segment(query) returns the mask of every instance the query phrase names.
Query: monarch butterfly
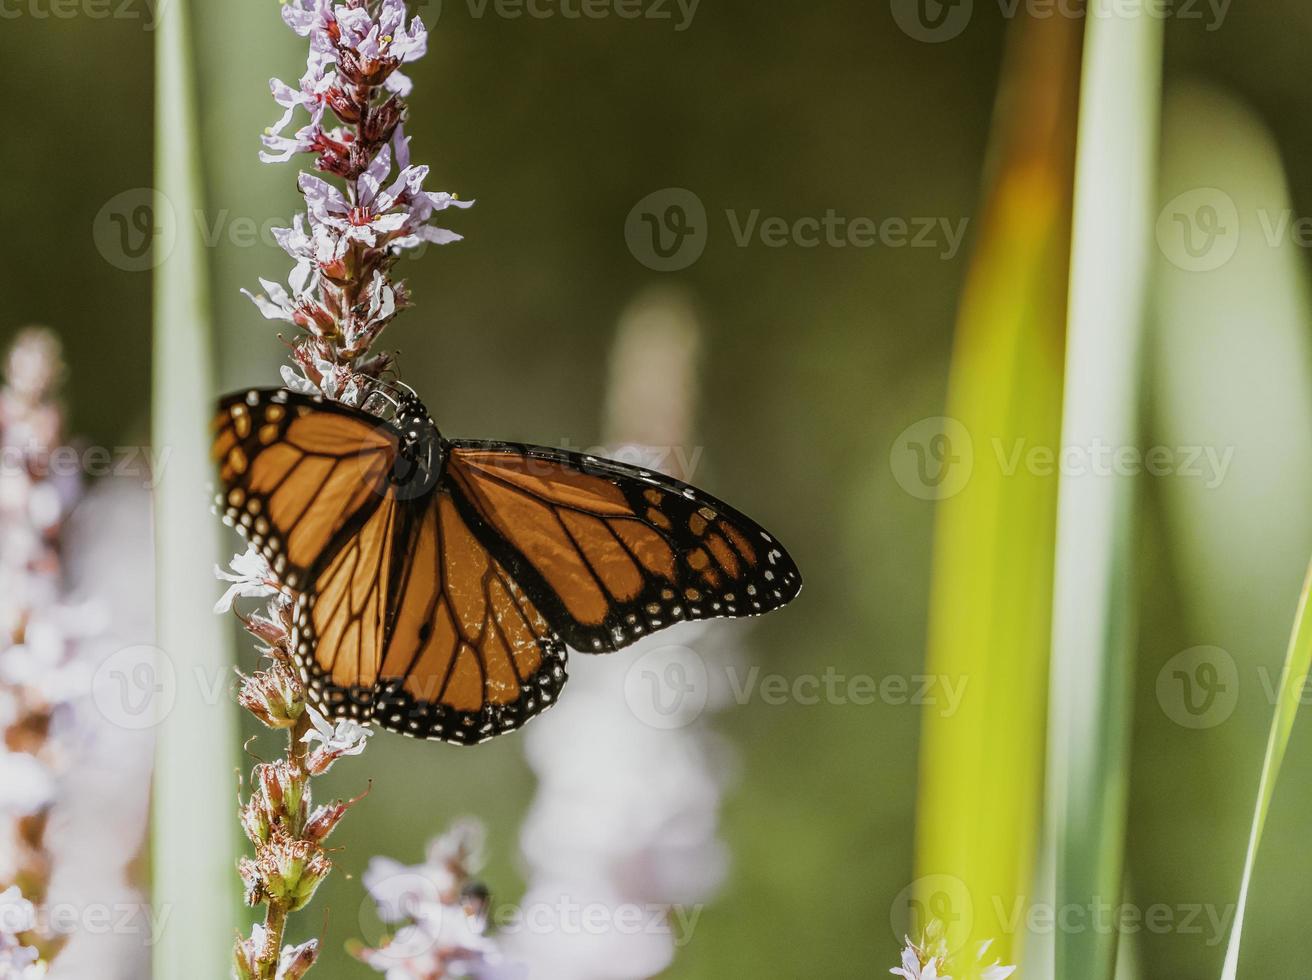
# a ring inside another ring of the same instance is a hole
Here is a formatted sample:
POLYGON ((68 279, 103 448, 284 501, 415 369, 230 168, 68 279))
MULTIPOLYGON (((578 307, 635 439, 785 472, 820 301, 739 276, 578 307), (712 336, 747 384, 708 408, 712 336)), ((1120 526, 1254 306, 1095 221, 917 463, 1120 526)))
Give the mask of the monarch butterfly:
POLYGON ((566 645, 588 653, 612 652, 676 621, 761 614, 787 604, 801 589, 798 568, 775 538, 732 507, 677 480, 596 456, 501 442, 445 440, 417 396, 401 395, 390 420, 340 403, 277 388, 228 395, 219 404, 213 449, 221 477, 220 513, 262 552, 295 599, 291 647, 312 703, 330 718, 351 718, 417 737, 470 745, 515 729, 556 701, 565 680, 566 645))

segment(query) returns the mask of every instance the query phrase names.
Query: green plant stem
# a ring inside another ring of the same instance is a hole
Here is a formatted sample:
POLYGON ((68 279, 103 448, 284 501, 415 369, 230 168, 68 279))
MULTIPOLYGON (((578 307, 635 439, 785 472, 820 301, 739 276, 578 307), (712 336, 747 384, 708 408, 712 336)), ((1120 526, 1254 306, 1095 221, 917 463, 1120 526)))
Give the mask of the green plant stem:
MULTIPOLYGON (((265 944, 260 961, 260 977, 271 980, 275 977, 282 950, 289 912, 289 904, 286 900, 269 897, 265 917, 265 944)), ((308 711, 304 711, 288 732, 288 742, 287 757, 300 781, 307 783, 310 777, 306 767, 308 748, 303 736, 310 730, 311 720, 308 711)))

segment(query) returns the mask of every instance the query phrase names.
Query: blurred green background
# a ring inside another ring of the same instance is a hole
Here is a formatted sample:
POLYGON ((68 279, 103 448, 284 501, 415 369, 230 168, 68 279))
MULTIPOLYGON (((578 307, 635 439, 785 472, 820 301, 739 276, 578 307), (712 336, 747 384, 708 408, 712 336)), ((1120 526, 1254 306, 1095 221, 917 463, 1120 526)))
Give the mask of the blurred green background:
MULTIPOLYGON (((982 2, 960 36, 932 45, 904 34, 886 3, 827 0, 769 7, 746 0, 705 0, 684 32, 674 22, 476 17, 462 0, 446 0, 427 59, 411 67, 413 157, 434 167, 429 184, 479 201, 449 221, 467 240, 405 264, 417 305, 386 337, 446 434, 585 446, 599 443, 607 355, 620 311, 648 285, 675 281, 693 293, 706 319, 698 481, 776 529, 808 578, 797 605, 739 633, 765 672, 916 675, 923 659, 933 504, 904 493, 889 468, 890 446, 904 427, 942 413, 955 312, 970 245, 944 260, 937 249, 736 246, 725 213, 967 219, 976 213, 1005 28, 996 4, 982 2), (706 252, 690 268, 663 275, 643 267, 625 244, 625 218, 640 199, 667 186, 692 189, 711 215, 706 252)), ((1307 437, 1306 249, 1257 245, 1249 272, 1281 263, 1287 274, 1261 291, 1234 270, 1206 286, 1169 268, 1160 283, 1172 313, 1151 325, 1147 442, 1225 441, 1236 453, 1224 494, 1145 482, 1138 574, 1142 596, 1128 853, 1131 900, 1140 905, 1232 904, 1271 706, 1260 678, 1275 679, 1312 537, 1307 437), (1176 653, 1201 644, 1225 648, 1238 664, 1238 702, 1226 723, 1201 731, 1175 725, 1154 693, 1160 669, 1176 653), (1302 326, 1302 336, 1272 336, 1271 319, 1302 326), (1193 320, 1178 313, 1200 295, 1209 299, 1193 320)), ((53 325, 68 341, 73 429, 99 445, 142 440, 149 409, 150 277, 107 261, 92 233, 103 207, 120 193, 152 185, 152 36, 145 2, 135 18, 54 17, 24 0, 0 24, 0 57, 13 116, 1 145, 0 340, 29 322, 53 325)), ((889 908, 911 878, 919 709, 908 705, 772 706, 757 701, 725 711, 715 722, 741 756, 722 822, 734 858, 729 879, 669 976, 876 976, 897 961, 889 908)), ((278 116, 266 80, 300 76, 304 44, 282 26, 273 0, 199 8, 202 132, 222 388, 273 383, 284 348, 238 288, 285 277, 289 262, 272 244, 248 244, 248 222, 285 224, 298 207, 293 166, 261 166, 257 135, 278 116)), ((1203 80, 1251 112, 1230 130, 1210 129, 1205 101, 1181 99, 1176 117, 1190 186, 1256 182, 1255 200, 1281 184, 1260 144, 1267 137, 1285 169, 1293 214, 1312 213, 1312 85, 1306 71, 1312 9, 1291 0, 1232 7, 1213 31, 1209 10, 1166 22, 1168 92, 1203 80)), ((506 900, 522 889, 516 832, 534 789, 516 735, 471 752, 382 736, 368 753, 374 789, 334 838, 340 868, 299 923, 300 938, 325 930, 330 975, 366 975, 343 959, 342 943, 359 934, 360 872, 375 852, 416 861, 427 838, 463 812, 484 816, 492 830, 489 885, 506 900)), ((1305 828, 1312 797, 1312 739, 1298 728, 1260 862, 1243 963, 1245 975, 1297 976, 1309 953, 1303 912, 1312 900, 1305 828)), ((1203 913, 1194 932, 1135 935, 1144 977, 1216 977, 1224 948, 1203 913)), ((361 770, 343 764, 330 775, 330 791, 349 796, 364 788, 361 770)))

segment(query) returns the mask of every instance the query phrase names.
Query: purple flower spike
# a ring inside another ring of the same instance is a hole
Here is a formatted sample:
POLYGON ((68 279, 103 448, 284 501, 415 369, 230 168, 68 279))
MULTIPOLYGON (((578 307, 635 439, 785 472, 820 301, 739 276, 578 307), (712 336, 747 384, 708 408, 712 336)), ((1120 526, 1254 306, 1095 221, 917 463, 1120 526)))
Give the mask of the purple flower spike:
POLYGON ((436 212, 472 205, 447 193, 424 190, 429 167, 411 164, 409 142, 402 129, 412 82, 397 69, 427 53, 428 32, 420 17, 408 18, 404 0, 288 0, 281 11, 285 23, 310 43, 306 71, 296 87, 274 78, 269 87, 283 114, 262 136, 261 161, 280 164, 303 152, 314 154, 320 176, 303 172, 297 181, 307 207, 288 228, 275 229, 276 241, 296 263, 288 279, 290 290, 262 279, 263 295, 246 292, 267 319, 295 324, 305 331, 292 342, 295 388, 357 401, 390 361, 370 351, 384 329, 409 302, 405 285, 391 277, 396 262, 406 250, 459 241, 461 235, 431 223, 436 212), (299 108, 308 113, 308 122, 286 135, 299 108))

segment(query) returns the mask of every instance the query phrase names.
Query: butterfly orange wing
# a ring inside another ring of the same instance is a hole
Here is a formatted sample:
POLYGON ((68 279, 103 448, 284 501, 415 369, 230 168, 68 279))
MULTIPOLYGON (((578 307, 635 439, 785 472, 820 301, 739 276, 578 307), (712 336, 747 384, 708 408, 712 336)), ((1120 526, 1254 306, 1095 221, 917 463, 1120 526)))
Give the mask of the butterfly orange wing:
POLYGON ((732 507, 688 485, 653 472, 594 457, 543 448, 502 443, 460 442, 449 444, 445 479, 476 533, 507 568, 570 646, 585 652, 614 651, 676 621, 762 614, 786 604, 800 592, 801 575, 783 547, 765 530, 732 507))
POLYGON ((222 399, 213 426, 215 433, 212 452, 219 467, 223 491, 216 500, 222 516, 266 556, 283 583, 294 589, 303 588, 316 568, 329 560, 376 511, 390 491, 388 479, 396 462, 399 445, 395 433, 376 418, 340 405, 277 389, 254 390, 222 399))
POLYGON ((435 491, 414 502, 401 502, 379 510, 298 602, 294 618, 298 650, 306 659, 307 679, 314 700, 335 717, 355 717, 407 735, 464 744, 476 743, 515 729, 553 703, 566 679, 564 645, 506 570, 471 533, 448 494, 435 491), (385 620, 376 618, 383 607, 389 608, 385 620))
POLYGON ((655 473, 588 456, 513 444, 470 442, 445 444, 445 468, 439 485, 416 499, 399 499, 390 480, 400 451, 396 429, 356 409, 282 391, 254 391, 222 401, 213 445, 224 487, 222 511, 269 559, 283 584, 297 592, 292 648, 315 703, 331 717, 356 717, 406 734, 468 744, 511 730, 554 702, 565 679, 565 643, 588 652, 615 650, 675 621, 761 614, 789 602, 802 587, 796 565, 773 537, 744 515, 702 491, 655 473))
POLYGON ((252 391, 223 399, 215 424, 214 452, 224 489, 218 500, 224 517, 268 557, 281 582, 298 593, 293 614, 292 652, 315 706, 332 718, 354 718, 414 736, 470 744, 513 729, 552 704, 566 678, 564 645, 507 571, 473 536, 448 495, 434 490, 416 499, 399 500, 390 481, 400 447, 395 431, 379 419, 346 406, 281 390, 252 391))

